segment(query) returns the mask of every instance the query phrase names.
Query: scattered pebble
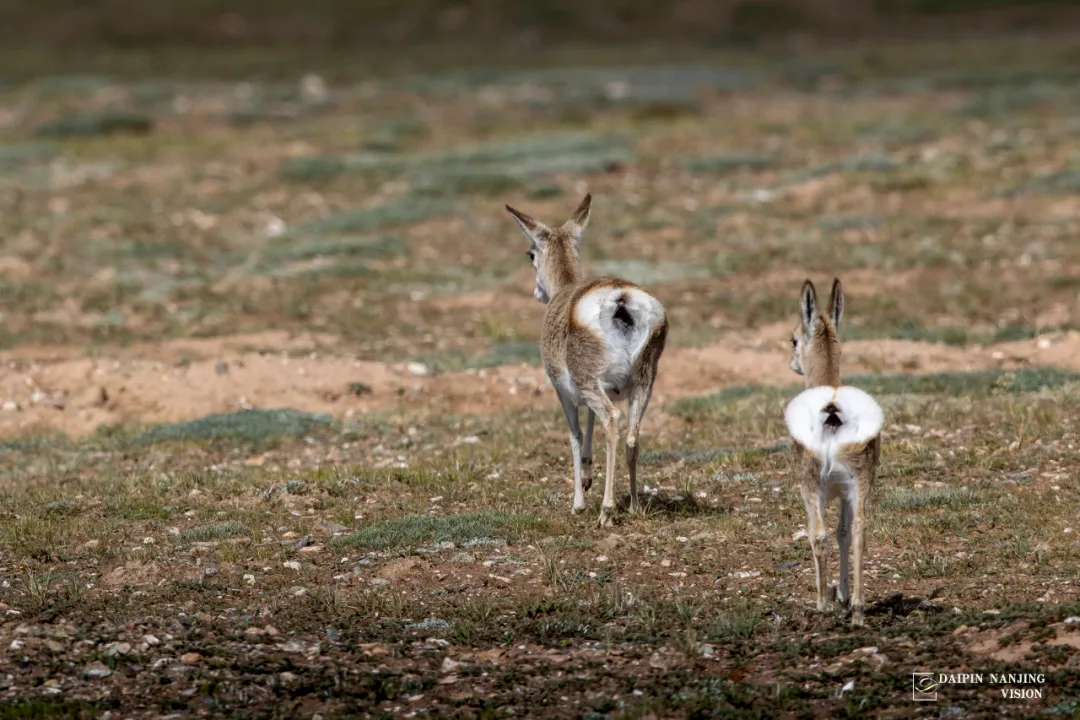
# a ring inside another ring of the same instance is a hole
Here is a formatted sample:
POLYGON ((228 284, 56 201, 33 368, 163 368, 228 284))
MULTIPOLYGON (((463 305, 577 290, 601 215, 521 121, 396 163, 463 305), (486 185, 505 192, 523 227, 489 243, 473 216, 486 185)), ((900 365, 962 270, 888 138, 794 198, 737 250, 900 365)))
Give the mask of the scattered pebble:
POLYGON ((441 672, 446 673, 452 672, 459 669, 463 666, 463 663, 454 660, 449 657, 445 657, 440 667, 441 672))
POLYGON ((112 674, 112 670, 100 662, 96 661, 87 665, 87 666, 83 671, 83 676, 87 679, 100 679, 108 677, 112 674))
POLYGON ((183 664, 188 665, 193 665, 198 663, 202 660, 202 656, 198 653, 194 652, 183 654, 180 659, 183 664))
POLYGON ((427 365, 417 362, 411 362, 406 365, 407 372, 412 375, 417 376, 426 376, 430 374, 430 370, 427 365))
POLYGON ((296 561, 287 561, 282 564, 285 568, 294 570, 299 572, 300 568, 300 563, 296 561))

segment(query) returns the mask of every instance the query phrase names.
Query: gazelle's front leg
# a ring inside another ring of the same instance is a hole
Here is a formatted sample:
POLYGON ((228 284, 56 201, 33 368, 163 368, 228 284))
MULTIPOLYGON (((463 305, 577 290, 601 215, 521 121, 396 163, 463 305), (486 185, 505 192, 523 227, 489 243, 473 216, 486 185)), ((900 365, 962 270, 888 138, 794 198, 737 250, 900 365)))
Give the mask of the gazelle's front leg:
POLYGON ((593 434, 595 421, 596 417, 595 413, 591 408, 587 408, 587 417, 582 450, 582 464, 583 486, 584 490, 588 491, 591 487, 593 479, 593 434))
POLYGON ((559 397, 568 425, 573 462, 574 489, 572 510, 573 514, 584 510, 586 506, 582 481, 582 436, 579 419, 578 407, 572 398, 560 392, 559 397))
POLYGON ((641 423, 648 405, 652 390, 652 377, 648 376, 640 385, 635 385, 630 391, 629 399, 628 428, 626 442, 626 458, 629 475, 630 501, 631 508, 636 509, 639 502, 637 482, 638 437, 641 423))

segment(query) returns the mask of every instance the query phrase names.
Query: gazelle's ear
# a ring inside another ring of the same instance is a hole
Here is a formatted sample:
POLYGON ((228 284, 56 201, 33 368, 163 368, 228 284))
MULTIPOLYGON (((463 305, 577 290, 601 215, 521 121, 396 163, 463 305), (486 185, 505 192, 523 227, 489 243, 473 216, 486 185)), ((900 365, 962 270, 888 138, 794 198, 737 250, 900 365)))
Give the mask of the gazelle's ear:
POLYGON ((817 299, 816 290, 811 280, 807 279, 802 287, 800 307, 802 323, 811 333, 814 329, 818 318, 817 307, 817 299))
POLYGON ((840 324, 844 308, 844 302, 842 286, 839 278, 834 278, 830 299, 829 311, 829 315, 835 328, 839 329, 840 324))
POLYGON ((576 246, 579 246, 583 232, 587 226, 590 217, 591 209, 591 193, 584 196, 584 198, 572 215, 563 225, 563 229, 567 231, 573 238, 576 246))
POLYGON ((526 214, 506 204, 506 209, 514 218, 525 235, 531 240, 533 245, 539 248, 545 244, 550 230, 546 225, 526 214))

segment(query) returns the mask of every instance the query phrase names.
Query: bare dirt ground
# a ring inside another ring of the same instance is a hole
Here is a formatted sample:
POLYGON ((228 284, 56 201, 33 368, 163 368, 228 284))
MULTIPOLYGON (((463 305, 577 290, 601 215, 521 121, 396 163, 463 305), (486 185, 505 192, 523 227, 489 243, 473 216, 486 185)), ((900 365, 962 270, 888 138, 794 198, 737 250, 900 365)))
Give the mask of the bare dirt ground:
MULTIPOLYGON (((510 412, 555 399, 541 368, 524 365, 508 365, 430 375, 431 369, 422 363, 376 363, 312 351, 314 347, 341 349, 345 344, 331 337, 264 333, 202 340, 182 340, 134 346, 112 357, 80 357, 81 351, 53 348, 3 353, 0 380, 5 406, 0 418, 0 437, 57 431, 75 437, 87 435, 104 426, 180 422, 245 408, 288 408, 345 419, 384 409, 411 409, 425 414, 486 415, 510 412)), ((965 349, 936 343, 895 340, 850 341, 844 347, 845 370, 850 373, 924 373, 1051 366, 1080 372, 1080 334, 1071 332, 965 349)), ((793 386, 802 381, 788 369, 790 328, 785 324, 702 348, 672 348, 663 356, 663 370, 654 392, 657 405, 738 385, 793 386)))

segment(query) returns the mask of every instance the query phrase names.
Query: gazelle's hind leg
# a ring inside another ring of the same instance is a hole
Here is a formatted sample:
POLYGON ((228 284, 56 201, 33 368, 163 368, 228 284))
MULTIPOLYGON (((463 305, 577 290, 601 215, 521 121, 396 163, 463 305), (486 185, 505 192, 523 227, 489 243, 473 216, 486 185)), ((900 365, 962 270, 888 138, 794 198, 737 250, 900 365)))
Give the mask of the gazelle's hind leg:
POLYGON ((839 583, 837 587, 837 601, 842 605, 847 605, 851 599, 849 576, 849 563, 852 541, 852 528, 855 498, 849 495, 843 495, 841 499, 838 524, 836 534, 839 551, 839 583))
POLYGON ((579 409, 571 397, 563 393, 559 393, 560 402, 565 415, 569 431, 573 462, 573 468, 574 486, 572 512, 576 513, 584 510, 586 505, 582 480, 582 436, 579 418, 579 409))
POLYGON ((823 498, 822 494, 803 488, 803 499, 807 514, 807 531, 811 547, 815 569, 816 594, 817 598, 816 604, 818 611, 825 611, 828 601, 828 537, 824 523, 822 502, 823 498))
POLYGON ((601 381, 599 381, 596 388, 590 391, 583 391, 582 394, 587 404, 595 413, 604 428, 606 448, 605 477, 605 487, 599 520, 599 525, 603 527, 612 525, 615 507, 614 496, 614 478, 616 467, 616 449, 619 437, 618 425, 621 413, 607 395, 601 381))
POLYGON ((867 493, 863 492, 855 499, 852 532, 854 543, 853 563, 854 567, 854 579, 851 599, 852 615, 852 624, 856 626, 864 626, 863 569, 863 561, 866 545, 866 536, 865 523, 867 503, 867 493))
POLYGON ((586 492, 591 488, 593 477, 593 434, 595 421, 596 417, 595 413, 591 408, 587 408, 587 417, 582 450, 582 464, 583 488, 586 492))
POLYGON ((637 482, 638 437, 641 423, 651 397, 653 378, 651 373, 643 382, 631 388, 629 398, 628 425, 626 444, 626 459, 628 467, 631 509, 637 509, 639 500, 637 482))

